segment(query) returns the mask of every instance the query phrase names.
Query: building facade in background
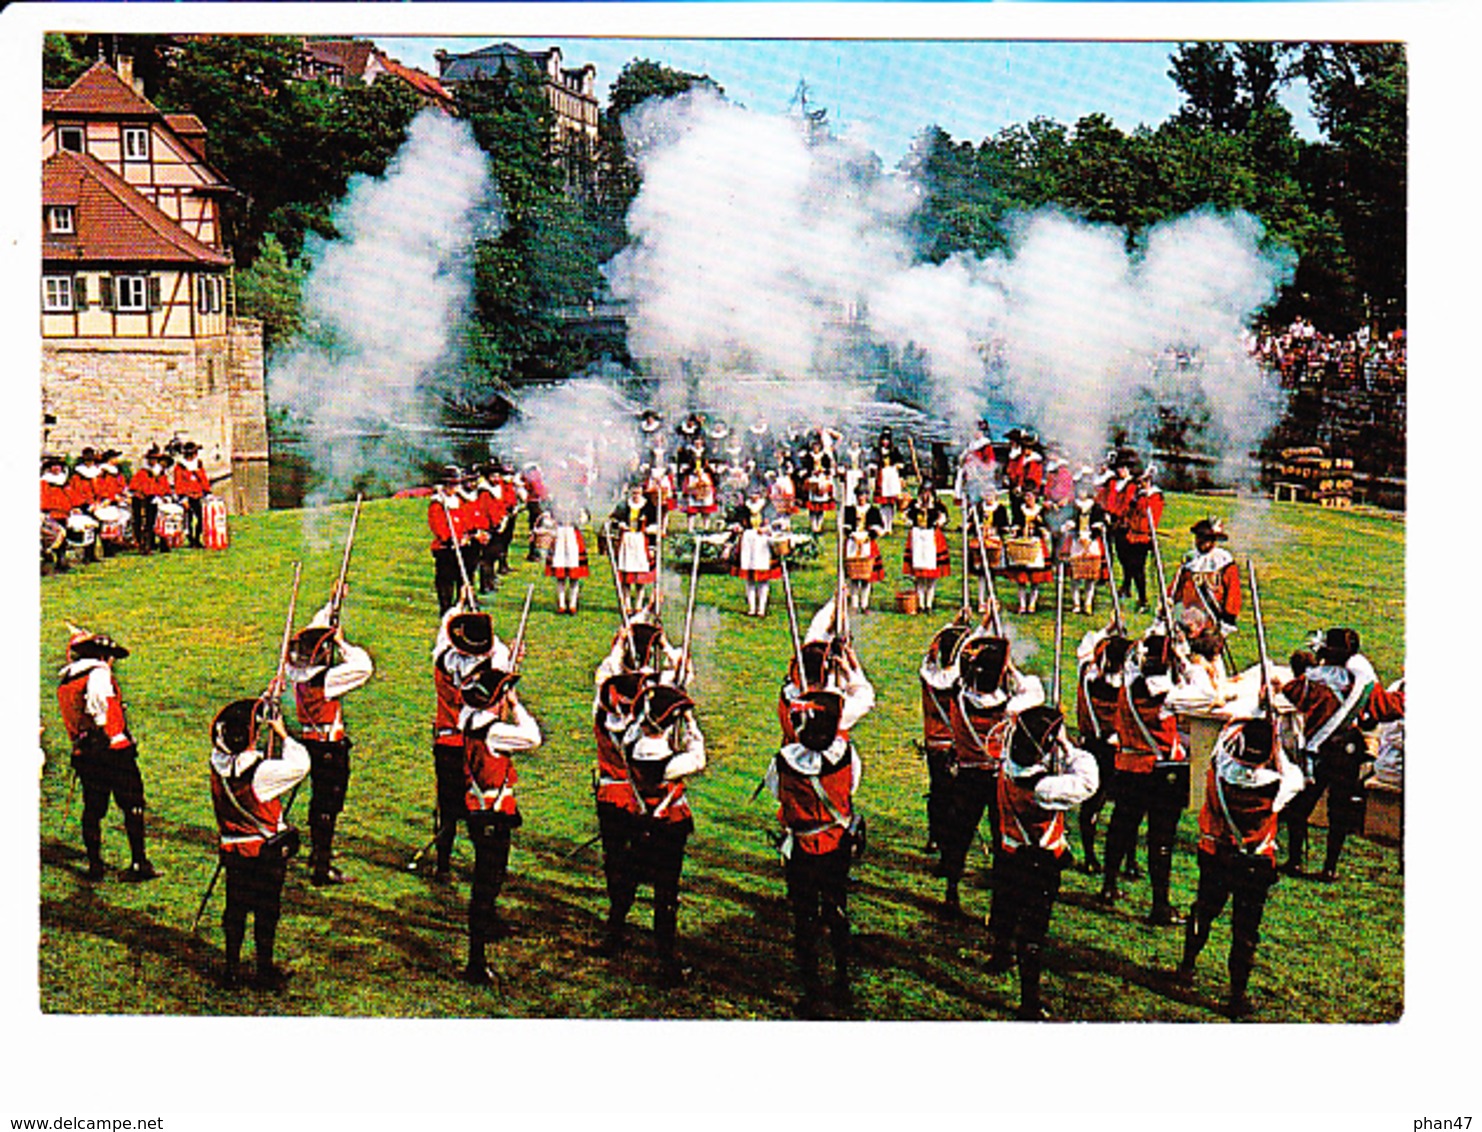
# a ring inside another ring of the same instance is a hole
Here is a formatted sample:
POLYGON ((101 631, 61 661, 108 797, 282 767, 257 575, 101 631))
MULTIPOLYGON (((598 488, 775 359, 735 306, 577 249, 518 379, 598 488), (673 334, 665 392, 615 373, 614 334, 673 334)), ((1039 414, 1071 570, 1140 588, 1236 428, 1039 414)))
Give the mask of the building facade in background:
POLYGON ((215 490, 237 514, 266 508, 268 451, 261 324, 234 316, 233 259, 221 228, 221 201, 234 191, 207 159, 205 126, 191 114, 163 114, 136 90, 129 61, 121 57, 117 71, 100 60, 67 89, 44 91, 42 137, 42 257, 41 290, 43 445, 49 452, 74 453, 83 446, 118 449, 134 463, 149 445, 179 437, 199 444, 215 490))

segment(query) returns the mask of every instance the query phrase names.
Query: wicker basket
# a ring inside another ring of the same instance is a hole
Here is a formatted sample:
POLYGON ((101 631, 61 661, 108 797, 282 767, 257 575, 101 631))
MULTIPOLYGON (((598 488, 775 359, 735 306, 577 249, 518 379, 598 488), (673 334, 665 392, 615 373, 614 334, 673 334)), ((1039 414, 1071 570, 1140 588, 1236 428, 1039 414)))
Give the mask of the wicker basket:
POLYGON ((895 598, 895 607, 898 612, 913 615, 918 612, 917 593, 913 590, 896 591, 895 598))
POLYGON ((1070 575, 1073 580, 1084 581, 1100 580, 1102 568, 1102 558, 1097 555, 1071 555, 1070 560, 1070 575))
POLYGON ((848 580, 863 582, 869 581, 872 577, 874 561, 872 556, 864 556, 860 557, 846 557, 844 561, 845 573, 848 580))
POLYGON ((1043 543, 1037 538, 1009 538, 1004 543, 1007 561, 1010 566, 1033 568, 1043 568, 1045 564, 1043 543))
POLYGON ((977 539, 969 540, 969 558, 975 565, 981 571, 983 559, 982 550, 986 550, 986 563, 989 568, 1000 567, 1004 565, 1003 553, 1004 549, 1002 541, 995 537, 990 536, 985 539, 981 548, 977 539))
POLYGON ((550 552, 555 546, 555 533, 551 531, 545 531, 541 530, 534 533, 532 537, 532 546, 537 553, 550 552))

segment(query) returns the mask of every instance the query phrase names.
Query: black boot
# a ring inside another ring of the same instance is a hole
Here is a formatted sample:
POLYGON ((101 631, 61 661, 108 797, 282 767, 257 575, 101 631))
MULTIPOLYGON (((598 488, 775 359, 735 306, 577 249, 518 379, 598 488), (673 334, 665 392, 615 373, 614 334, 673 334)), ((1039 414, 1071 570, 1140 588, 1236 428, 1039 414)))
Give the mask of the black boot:
POLYGON ((469 951, 467 963, 460 976, 462 981, 474 986, 489 986, 493 984, 493 974, 487 965, 486 954, 486 945, 483 938, 471 934, 469 938, 469 951))
POLYGON ((1079 818, 1079 829, 1082 848, 1082 860, 1079 867, 1082 872, 1092 876, 1102 872, 1102 864, 1095 851, 1095 839, 1098 814, 1088 814, 1083 808, 1079 818))
POLYGON ((1040 947, 1035 944, 1021 944, 1018 950, 1018 959, 1021 995, 1021 1001, 1015 1016, 1020 1021, 1040 1021, 1048 1019, 1048 1014, 1042 1006, 1040 994, 1041 970, 1040 947))
POLYGON ((121 875, 125 881, 137 883, 149 881, 157 877, 157 872, 147 858, 144 843, 144 812, 141 808, 125 812, 125 828, 131 851, 131 864, 121 875))
POLYGON ((107 870, 102 854, 102 843, 100 823, 95 823, 91 829, 84 825, 83 840, 89 863, 85 877, 89 880, 101 880, 107 877, 107 870))
POLYGON ((332 846, 337 817, 335 814, 312 814, 310 822, 311 849, 310 853, 311 881, 315 886, 338 885, 348 882, 350 878, 332 864, 332 846))
POLYGON ((241 950, 245 933, 245 919, 240 923, 231 922, 224 914, 223 921, 223 928, 225 939, 225 961, 222 976, 222 986, 227 989, 236 989, 241 982, 240 963, 241 950))
POLYGON ((1192 985, 1195 975, 1196 960, 1207 939, 1208 933, 1208 924, 1201 931, 1197 903, 1191 910, 1185 924, 1184 944, 1182 957, 1175 974, 1177 981, 1185 985, 1192 985))
POLYGON ((291 971, 274 964, 274 951, 278 918, 277 914, 267 915, 259 911, 254 916, 254 931, 256 978, 255 983, 259 989, 276 992, 282 989, 291 977, 291 971))
POLYGON ((1155 926, 1176 926, 1184 922, 1184 918, 1172 906, 1169 899, 1169 890, 1171 875, 1172 847, 1160 845, 1148 848, 1148 870, 1153 896, 1152 907, 1145 922, 1155 926))
POLYGON ((960 918, 962 913, 959 890, 959 878, 948 876, 946 880, 946 888, 941 909, 941 914, 945 919, 952 920, 960 918))
POLYGON ((1304 876, 1305 850, 1307 831, 1306 819, 1298 820, 1293 819, 1288 821, 1288 849, 1287 858, 1281 868, 1282 873, 1295 877, 1304 876))
POLYGON ((1246 993, 1254 959, 1255 946, 1247 941, 1232 940, 1229 962, 1230 991, 1226 1006, 1226 1014, 1233 1019, 1248 1017, 1253 1010, 1246 993))
POLYGON ((1334 821, 1330 823, 1326 842, 1324 862, 1319 878, 1322 882, 1331 883, 1338 879, 1338 865, 1347 833, 1346 829, 1334 821))

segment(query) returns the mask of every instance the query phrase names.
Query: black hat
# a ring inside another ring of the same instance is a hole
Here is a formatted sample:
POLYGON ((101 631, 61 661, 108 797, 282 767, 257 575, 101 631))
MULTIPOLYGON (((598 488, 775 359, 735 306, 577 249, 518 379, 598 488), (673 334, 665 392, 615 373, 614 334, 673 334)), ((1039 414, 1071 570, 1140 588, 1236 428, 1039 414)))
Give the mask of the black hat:
POLYGON ((66 468, 66 461, 61 457, 53 455, 47 455, 42 457, 41 464, 42 471, 55 467, 66 468))
POLYGON ((235 755, 255 746, 261 701, 254 699, 240 699, 230 703, 220 710, 210 726, 213 745, 223 752, 235 755))
POLYGON ((68 654, 73 660, 84 659, 112 660, 125 658, 130 655, 130 651, 107 635, 78 630, 68 641, 68 654))
POLYGON ((315 626, 302 629, 292 638, 289 648, 289 660, 302 668, 322 661, 334 634, 333 630, 324 626, 315 626))
POLYGON ((680 689, 672 685, 647 683, 635 701, 634 714, 645 727, 655 730, 664 730, 674 724, 686 712, 694 708, 694 701, 680 689))
POLYGON ((1133 644, 1132 640, 1126 636, 1110 634, 1101 643, 1100 650, 1101 654, 1100 661, 1103 672, 1121 669, 1133 644))
POLYGON ((1009 659, 1009 643, 1006 638, 993 636, 976 636, 963 641, 958 651, 958 660, 963 682, 979 692, 990 692, 998 689, 1003 678, 1009 659))
POLYGON ((1294 676, 1299 677, 1311 668, 1317 666, 1317 657, 1311 649, 1300 649, 1293 652, 1288 660, 1294 676))
POLYGON ((470 680, 461 687, 462 700, 467 706, 477 709, 486 708, 500 699, 517 683, 521 676, 517 673, 499 669, 490 664, 486 663, 479 666, 470 680))
POLYGON ((440 482, 446 484, 458 483, 463 477, 462 469, 457 465, 450 464, 443 466, 440 477, 440 482))
POLYGON ((91 446, 82 448, 79 458, 79 462, 94 462, 97 458, 97 453, 91 446))
POLYGON ((456 614, 449 620, 448 631, 450 640, 459 651, 471 655, 485 655, 491 650, 493 641, 492 621, 488 613, 480 611, 469 611, 456 614))
POLYGON ((927 655, 939 665, 945 666, 950 664, 963 638, 970 628, 964 620, 958 619, 939 629, 930 642, 927 655))
POLYGON ((1241 728, 1242 743, 1235 747, 1232 752, 1240 762, 1253 766, 1261 765, 1271 760, 1274 756, 1277 737, 1269 717, 1259 716, 1244 722, 1241 728))
POLYGON ((1019 714, 1010 733, 1008 756, 1011 776, 1024 777, 1030 773, 1044 771, 1046 757, 1056 739, 1056 732, 1065 723, 1061 711, 1046 705, 1038 705, 1019 714))
POLYGON ((197 443, 193 441, 186 441, 182 447, 183 453, 188 456, 193 454, 200 450, 197 443))
POLYGON ((1005 439, 1014 443, 1018 443, 1022 441, 1024 434, 1018 427, 1007 429, 1004 435, 1005 439))
POLYGON ((659 624, 647 621, 638 621, 630 624, 632 648, 623 650, 624 666, 630 666, 636 659, 636 668, 656 668, 660 666, 656 661, 662 659, 663 626, 659 624))
POLYGON ((1331 663, 1341 664, 1360 651, 1360 641, 1358 633, 1354 629, 1343 627, 1334 627, 1327 630, 1323 637, 1322 643, 1318 651, 1322 660, 1331 663))
POLYGON ((1139 667, 1144 676, 1165 675, 1171 662, 1171 640, 1165 633, 1154 633, 1145 637, 1142 643, 1143 655, 1139 667))
POLYGON ((1199 520, 1190 529, 1196 540, 1226 541, 1228 536, 1224 532, 1220 519, 1213 517, 1207 517, 1199 520))
POLYGON ((789 721, 799 742, 808 749, 820 751, 829 747, 838 736, 843 706, 843 696, 836 692, 816 690, 788 702, 787 709, 789 721))
POLYGON ((609 678, 602 684, 598 694, 599 703, 607 711, 618 714, 627 714, 631 711, 636 700, 649 678, 642 672, 621 672, 609 678))
POLYGON ((122 455, 120 450, 110 448, 102 452, 100 456, 100 460, 107 461, 115 459, 122 455))

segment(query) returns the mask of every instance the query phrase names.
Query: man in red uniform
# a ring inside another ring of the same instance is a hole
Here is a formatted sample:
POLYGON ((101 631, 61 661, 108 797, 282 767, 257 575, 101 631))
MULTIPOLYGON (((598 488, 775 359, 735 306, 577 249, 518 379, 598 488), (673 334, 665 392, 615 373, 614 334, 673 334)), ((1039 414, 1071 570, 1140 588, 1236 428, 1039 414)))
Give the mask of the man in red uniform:
MULTIPOLYGON (((483 521, 483 537, 480 542, 478 561, 478 581, 480 593, 485 594, 496 592, 500 558, 499 554, 500 532, 512 503, 507 503, 501 487, 496 464, 485 464, 477 480, 477 500, 481 509, 483 521)), ((507 556, 507 539, 504 550, 507 556)))
POLYGON ((312 793, 309 806, 311 884, 319 886, 343 883, 348 878, 332 864, 332 846, 337 818, 343 809, 350 773, 350 740, 343 723, 342 696, 364 685, 375 670, 367 651, 347 642, 338 619, 337 603, 333 597, 290 642, 286 680, 293 686, 302 742, 309 752, 312 793), (334 651, 339 651, 339 661, 335 664, 334 651))
POLYGON ((1061 712, 1042 704, 1010 718, 1003 746, 1004 755, 994 802, 999 812, 997 852, 994 859, 992 908, 988 924, 994 947, 987 969, 1006 972, 1017 960, 1020 982, 1019 1020, 1041 1020, 1047 1017, 1040 996, 1041 954, 1063 867, 1068 861, 1064 811, 1093 795, 1100 781, 1094 756, 1068 742, 1061 712))
POLYGON ((248 914, 254 918, 256 984, 260 989, 275 990, 282 988, 290 973, 274 964, 276 932, 281 912, 281 894, 289 860, 298 850, 297 832, 286 822, 281 797, 295 788, 310 770, 307 750, 287 733, 276 705, 243 698, 225 706, 213 721, 210 763, 213 806, 219 833, 219 853, 227 884, 222 922, 226 954, 223 981, 227 987, 236 987, 248 914), (268 731, 266 752, 257 747, 262 732, 268 731), (280 747, 273 752, 274 735, 280 747))
POLYGON ((519 674, 490 666, 482 668, 463 690, 459 726, 464 738, 464 813, 476 854, 468 908, 468 957, 462 978, 473 985, 489 985, 494 981, 486 962, 486 945, 510 934, 508 926, 497 913, 497 901, 507 874, 512 831, 522 824, 514 792, 518 777, 510 755, 534 750, 541 744, 541 730, 529 711, 520 703, 514 689, 519 674))
POLYGON ((1126 477, 1118 490, 1119 521, 1114 526, 1114 544, 1119 562, 1122 567, 1122 579, 1119 592, 1124 599, 1130 598, 1132 586, 1136 586, 1139 612, 1147 612, 1146 564, 1164 507, 1163 494, 1154 481, 1155 468, 1149 464, 1134 481, 1126 477))
POLYGON ((173 490, 186 509, 186 532, 189 545, 194 548, 202 547, 203 507, 204 499, 210 490, 210 479, 204 468, 197 443, 189 441, 183 445, 180 458, 175 462, 173 490))
POLYGON ((133 526, 136 543, 141 553, 147 555, 157 546, 162 552, 170 549, 167 544, 156 539, 155 528, 159 499, 170 493, 171 485, 167 470, 166 459, 153 444, 143 456, 140 465, 134 471, 129 484, 133 509, 133 526))
POLYGON ((991 806, 1001 759, 1003 726, 1008 716, 1044 702, 1043 688, 1037 677, 1021 673, 1011 664, 1009 640, 979 631, 964 639, 957 652, 959 679, 949 707, 953 741, 953 760, 943 784, 946 788, 941 817, 939 875, 945 878, 944 913, 953 916, 961 913, 959 887, 969 849, 986 808, 994 846, 999 840, 997 807, 991 806))
POLYGON ((705 740, 693 716, 694 702, 679 688, 666 684, 646 683, 634 701, 630 724, 621 739, 619 747, 635 807, 632 867, 621 871, 609 915, 609 942, 611 954, 621 948, 624 925, 639 883, 653 884, 653 929, 662 978, 670 987, 683 983, 689 974, 676 955, 677 918, 680 879, 686 842, 695 825, 684 787, 687 777, 705 769, 705 740))
POLYGON ((477 506, 457 490, 463 476, 460 468, 450 465, 444 468, 442 479, 429 502, 428 523, 432 536, 431 550, 435 566, 435 582, 440 614, 446 614, 455 604, 468 565, 474 562, 475 546, 473 535, 480 521, 477 506), (460 555, 465 563, 460 567, 460 555))
POLYGON ((921 687, 923 726, 923 750, 928 772, 927 815, 928 830, 925 852, 938 852, 946 794, 950 788, 946 783, 952 764, 954 739, 951 720, 951 706, 957 690, 959 671, 956 655, 958 645, 971 626, 967 610, 963 608, 952 622, 938 630, 931 641, 918 672, 921 687))
POLYGON ((843 697, 836 692, 815 690, 791 703, 793 741, 785 743, 769 764, 764 783, 779 804, 778 817, 784 831, 780 847, 784 861, 788 899, 793 915, 794 953, 802 986, 801 1013, 816 1017, 821 1000, 817 949, 822 926, 828 930, 834 961, 833 995, 836 1005, 847 1008, 850 1001, 847 896, 849 871, 857 836, 853 799, 862 775, 862 763, 852 743, 839 735, 843 697))
POLYGON ((1170 638, 1160 633, 1147 636, 1124 672, 1116 718, 1117 745, 1112 795, 1115 804, 1107 834, 1102 888, 1097 899, 1108 907, 1118 899, 1117 875, 1123 859, 1135 843, 1144 815, 1147 819, 1148 872, 1152 891, 1152 906, 1145 921, 1158 927, 1182 923, 1169 898, 1172 856, 1178 821, 1188 802, 1190 786, 1189 754, 1178 734, 1176 716, 1165 702, 1175 685, 1169 669, 1177 661, 1170 638))
POLYGON ((68 475, 65 461, 59 457, 43 457, 40 480, 40 509, 45 530, 50 532, 47 549, 58 572, 66 572, 70 568, 66 560, 67 543, 66 536, 66 523, 72 509, 72 495, 68 488, 68 475))
POLYGON ((1241 592, 1239 571, 1232 554, 1220 544, 1228 539, 1219 519, 1210 517, 1199 520, 1191 529, 1195 542, 1194 549, 1186 553, 1169 588, 1168 598, 1176 606, 1200 612, 1216 620, 1221 634, 1226 636, 1235 629, 1241 606, 1241 592))
POLYGON ((87 878, 94 881, 107 876, 102 854, 102 822, 112 798, 123 812, 132 863, 121 877, 132 882, 148 881, 157 875, 145 852, 145 793, 137 762, 138 752, 128 726, 112 663, 128 656, 130 651, 104 635, 73 627, 68 646, 68 664, 59 672, 58 706, 72 745, 71 763, 83 791, 82 835, 89 862, 87 878))
MULTIPOLYGON (((1116 718, 1123 680, 1124 665, 1132 643, 1127 637, 1116 633, 1109 628, 1088 633, 1077 649, 1078 673, 1077 706, 1080 746, 1091 753, 1098 767, 1098 787, 1081 805, 1077 816, 1082 850, 1082 871, 1095 875, 1103 870, 1095 848, 1097 822, 1106 801, 1114 774, 1117 743, 1116 718)), ((1126 851, 1128 863, 1135 866, 1136 840, 1126 851)))
POLYGON ((1211 756, 1199 821, 1199 887, 1187 921, 1183 953, 1177 972, 1180 982, 1193 983, 1196 958, 1207 941, 1213 922, 1233 895, 1227 1014, 1237 1018, 1250 1013, 1247 991, 1268 891, 1277 878, 1275 863, 1278 815, 1303 787, 1302 770, 1287 762, 1269 718, 1234 719, 1222 730, 1211 756))

